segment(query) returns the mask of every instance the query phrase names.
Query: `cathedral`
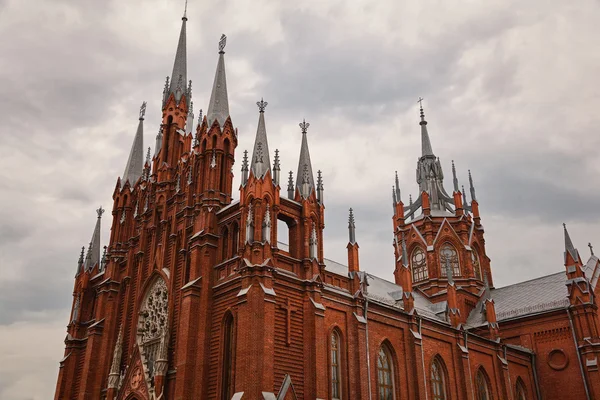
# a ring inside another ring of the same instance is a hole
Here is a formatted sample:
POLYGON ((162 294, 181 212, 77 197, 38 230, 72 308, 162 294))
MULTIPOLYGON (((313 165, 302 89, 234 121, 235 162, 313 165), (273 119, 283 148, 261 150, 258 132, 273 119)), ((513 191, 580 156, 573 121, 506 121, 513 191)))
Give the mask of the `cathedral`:
POLYGON ((186 21, 184 14, 171 77, 166 79, 162 99, 162 119, 153 154, 143 148, 145 102, 141 109, 131 151, 123 173, 114 186, 109 244, 101 247, 101 220, 105 209, 99 208, 89 248, 81 250, 75 276, 72 309, 54 399, 105 400, 269 399, 459 400, 600 399, 600 320, 596 301, 600 262, 593 253, 586 261, 577 251, 564 226, 564 260, 556 260, 556 273, 497 289, 486 250, 482 218, 470 173, 469 196, 459 185, 453 165, 452 193, 446 192, 441 164, 434 152, 422 106, 419 121, 422 149, 415 173, 420 195, 404 203, 397 174, 391 197, 390 251, 395 253, 394 276, 376 277, 360 264, 353 212, 349 209, 347 259, 344 264, 324 258, 323 239, 325 205, 323 175, 313 171, 309 150, 309 122, 301 122, 298 133, 302 137, 297 172, 281 179, 279 152, 270 153, 266 124, 267 101, 259 100, 257 129, 252 152, 242 154, 240 191, 234 195, 232 186, 238 134, 230 114, 225 63, 226 36, 218 44, 217 67, 207 112, 194 119, 191 84, 187 79, 186 21))

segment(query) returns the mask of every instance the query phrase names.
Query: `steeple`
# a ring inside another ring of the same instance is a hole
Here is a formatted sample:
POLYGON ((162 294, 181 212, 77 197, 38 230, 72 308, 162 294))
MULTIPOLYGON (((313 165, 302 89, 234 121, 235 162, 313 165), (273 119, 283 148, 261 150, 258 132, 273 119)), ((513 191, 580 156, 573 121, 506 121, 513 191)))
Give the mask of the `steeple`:
POLYGON ((263 178, 270 169, 270 162, 268 144, 265 124, 264 113, 266 107, 268 103, 261 99, 262 100, 256 103, 259 109, 259 119, 251 163, 251 171, 256 178, 259 179, 263 178))
MULTIPOLYGON (((186 21, 187 23, 186 9, 182 18, 182 24, 176 53, 168 92, 166 89, 163 100, 163 107, 165 106, 167 101, 171 94, 174 94, 176 103, 179 104, 181 97, 185 94, 187 99, 188 107, 191 100, 191 94, 186 90, 187 82, 187 61, 186 38, 186 21)), ((165 86, 170 82, 168 80, 165 86)))
POLYGON ((422 152, 422 156, 434 156, 429 136, 427 129, 427 121, 425 120, 424 111, 422 105, 423 98, 420 97, 418 101, 420 105, 420 117, 421 121, 420 122, 421 130, 422 152))
POLYGON ((94 231, 90 242, 90 246, 86 257, 84 270, 87 271, 91 270, 95 265, 100 263, 100 253, 101 249, 100 245, 101 227, 101 217, 105 210, 100 206, 96 211, 97 215, 97 219, 94 231))
POLYGON ((398 174, 396 170, 395 172, 395 203, 397 202, 401 202, 401 193, 400 188, 398 174))
POLYGON ((302 198, 307 199, 315 187, 314 180, 307 139, 307 130, 310 124, 304 120, 299 125, 302 131, 302 141, 297 175, 296 178, 296 186, 302 198))
POLYGON ((475 190, 472 177, 471 172, 472 171, 468 170, 469 181, 470 187, 471 201, 477 201, 475 193, 475 190))
POLYGON ((133 186, 141 176, 144 168, 143 135, 143 124, 146 108, 146 103, 145 100, 140 108, 138 128, 137 129, 126 166, 123 175, 123 184, 128 180, 133 186))
POLYGON ((420 119, 422 146, 422 155, 418 160, 416 174, 419 187, 421 193, 427 192, 429 196, 431 210, 446 211, 454 211, 451 207, 454 202, 453 198, 448 195, 443 186, 443 180, 444 176, 439 159, 434 155, 427 129, 427 122, 425 119, 422 103, 423 99, 419 97, 420 109, 420 119))
POLYGON ((223 34, 219 42, 219 58, 211 95, 207 115, 207 122, 210 129, 216 118, 219 123, 221 128, 223 128, 225 122, 229 116, 228 98, 224 58, 224 50, 226 43, 226 35, 223 34))
POLYGON ((567 255, 570 255, 572 259, 575 263, 579 263, 579 257, 578 252, 575 248, 572 242, 566 227, 566 223, 563 223, 564 232, 565 246, 565 263, 567 263, 567 255))
POLYGON ((452 166, 453 180, 453 184, 454 192, 458 192, 459 191, 457 175, 456 174, 456 170, 454 162, 454 160, 452 160, 452 166))
POLYGON ((76 276, 78 276, 82 271, 83 273, 84 260, 85 246, 82 246, 80 255, 78 261, 77 271, 76 276))

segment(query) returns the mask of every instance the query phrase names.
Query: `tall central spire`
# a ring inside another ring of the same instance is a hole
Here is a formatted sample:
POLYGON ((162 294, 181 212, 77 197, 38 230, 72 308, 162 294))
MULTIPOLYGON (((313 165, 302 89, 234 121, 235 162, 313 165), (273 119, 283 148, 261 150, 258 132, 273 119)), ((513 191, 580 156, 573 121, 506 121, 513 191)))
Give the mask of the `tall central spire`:
POLYGON ((259 179, 264 177, 267 172, 270 171, 270 163, 269 152, 264 115, 265 109, 268 103, 261 99, 257 104, 259 111, 259 118, 257 131, 254 146, 251 164, 251 170, 255 177, 259 179))
POLYGON ((223 34, 219 42, 219 58, 211 95, 207 115, 207 121, 209 128, 214 123, 215 119, 219 122, 221 128, 223 128, 225 122, 229 116, 229 112, 227 88, 225 68, 224 57, 224 49, 226 45, 227 36, 223 34))
POLYGON ((302 131, 302 140, 296 183, 296 188, 299 190, 301 197, 305 199, 309 197, 315 186, 307 139, 307 129, 311 125, 304 120, 299 125, 302 131))
POLYGON ((422 152, 422 156, 434 156, 429 136, 427 129, 427 121, 425 120, 424 111, 422 105, 423 98, 420 97, 418 101, 420 105, 420 117, 421 121, 420 122, 421 130, 422 152))
MULTIPOLYGON (((186 6, 186 10, 182 19, 182 25, 172 73, 170 82, 169 91, 166 95, 165 102, 170 94, 174 94, 176 103, 178 104, 184 94, 188 97, 187 88, 187 60, 186 41, 187 3, 186 6)), ((188 105, 191 99, 187 98, 188 105)))

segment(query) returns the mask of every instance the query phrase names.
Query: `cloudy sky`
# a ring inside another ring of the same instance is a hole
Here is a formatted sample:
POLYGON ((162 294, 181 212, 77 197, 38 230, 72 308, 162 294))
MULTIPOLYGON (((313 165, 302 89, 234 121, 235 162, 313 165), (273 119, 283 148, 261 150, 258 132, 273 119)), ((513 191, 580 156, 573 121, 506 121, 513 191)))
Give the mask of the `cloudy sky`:
MULTIPOLYGON (((600 7, 597 1, 531 0, 313 1, 277 2, 262 0, 219 1, 189 0, 188 18, 188 77, 192 79, 195 108, 206 109, 217 60, 217 42, 222 32, 228 35, 226 58, 231 116, 239 131, 236 188, 242 151, 251 148, 258 117, 255 102, 262 97, 269 102, 266 118, 270 149, 280 148, 283 171, 296 169, 301 138, 298 123, 303 118, 310 122, 309 139, 313 168, 324 171, 326 207, 326 257, 344 262, 348 206, 355 208, 362 269, 392 280, 393 261, 390 193, 394 171, 398 169, 404 198, 416 193, 415 168, 420 149, 417 98, 423 96, 432 144, 449 178, 451 159, 455 160, 461 182, 466 184, 467 168, 474 176, 496 287, 562 270, 562 221, 567 222, 573 239, 583 257, 589 256, 588 242, 596 243, 600 252, 600 175, 598 122, 600 61, 600 7)), ((160 119, 161 94, 165 77, 170 74, 185 0, 0 0, 0 103, 3 121, 0 131, 0 399, 52 399, 68 319, 73 280, 80 247, 89 242, 98 205, 110 206, 115 180, 122 174, 137 123, 138 108, 143 100, 148 102, 144 144, 153 146, 160 119)), ((103 225, 104 246, 109 233, 108 212, 103 225)))

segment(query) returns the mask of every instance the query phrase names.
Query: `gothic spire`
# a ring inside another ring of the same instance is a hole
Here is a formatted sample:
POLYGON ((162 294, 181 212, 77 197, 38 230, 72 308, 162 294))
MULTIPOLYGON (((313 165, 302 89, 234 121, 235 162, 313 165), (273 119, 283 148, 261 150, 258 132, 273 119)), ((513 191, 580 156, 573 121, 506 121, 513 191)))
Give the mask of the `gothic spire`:
POLYGON ((177 48, 168 92, 166 92, 163 101, 163 107, 172 92, 174 94, 176 103, 178 104, 183 94, 186 94, 188 105, 191 100, 190 95, 186 90, 187 80, 187 62, 186 39, 186 23, 187 21, 186 10, 182 18, 182 24, 177 48))
POLYGON ((224 57, 224 50, 226 43, 226 35, 223 34, 219 42, 219 58, 211 95, 207 115, 207 122, 210 129, 215 119, 219 122, 221 128, 223 128, 225 122, 229 115, 228 99, 224 57))
POLYGON ((471 201, 477 201, 476 199, 475 190, 472 177, 471 175, 471 171, 469 169, 468 172, 470 188, 471 201))
POLYGON ((349 243, 353 244, 356 243, 355 220, 352 207, 349 210, 349 221, 348 225, 349 233, 349 243))
POLYGON ((317 183, 316 187, 317 195, 317 199, 322 205, 324 200, 323 195, 324 187, 323 183, 322 172, 321 170, 318 170, 317 175, 317 183))
POLYGON ((289 199, 293 199, 294 197, 294 189, 293 172, 289 170, 288 185, 287 189, 288 193, 288 197, 289 199))
POLYGON ((401 202, 401 193, 400 188, 398 174, 396 170, 395 172, 395 203, 397 202, 401 202))
POLYGON ((423 98, 419 98, 420 110, 420 119, 421 119, 420 123, 421 128, 422 150, 422 156, 434 156, 430 140, 427 129, 427 121, 425 120, 424 111, 422 105, 423 98))
POLYGON ((454 192, 458 192, 459 190, 458 185, 458 181, 455 167, 454 160, 452 160, 452 164, 453 182, 454 192))
POLYGON ((578 252, 575 248, 568 233, 567 228, 565 223, 563 223, 564 232, 565 244, 565 261, 566 263, 566 259, 567 253, 571 255, 572 259, 576 262, 578 262, 579 261, 578 256, 578 252))
POLYGON ((259 118, 257 130, 251 163, 251 171, 257 179, 263 178, 270 169, 270 162, 268 145, 266 129, 265 125, 264 112, 268 103, 261 99, 262 100, 256 103, 259 109, 259 118))
POLYGON ((141 176, 144 168, 143 135, 143 124, 146 108, 146 103, 144 100, 140 109, 138 126, 130 152, 129 156, 123 175, 123 183, 129 181, 131 185, 134 185, 141 176))
POLYGON ((244 154, 243 158, 241 172, 242 170, 242 185, 245 185, 248 179, 248 170, 249 172, 248 163, 248 151, 244 149, 244 154))
POLYGON ((305 199, 309 197, 312 191, 315 187, 314 180, 307 139, 307 130, 310 124, 304 120, 299 125, 302 131, 302 141, 299 161, 298 170, 296 178, 296 188, 299 190, 301 197, 305 199))
POLYGON ((193 103, 191 100, 189 103, 189 107, 187 116, 186 127, 186 133, 193 133, 194 131, 194 118, 193 107, 193 103))
POLYGON ((154 157, 156 157, 161 149, 162 145, 162 136, 163 138, 162 129, 162 124, 159 128, 158 132, 156 136, 156 141, 155 148, 154 157))
POLYGON ((273 168, 273 182, 275 186, 279 186, 280 184, 280 165, 279 150, 277 149, 276 148, 275 153, 273 168))
POLYGON ((77 271, 76 276, 77 276, 83 271, 84 261, 85 246, 82 246, 80 255, 78 261, 77 271))
POLYGON ((88 252, 85 263, 85 271, 92 270, 95 265, 100 263, 100 253, 101 249, 100 245, 101 227, 101 217, 105 210, 100 206, 96 211, 97 215, 97 219, 94 231, 90 242, 90 246, 88 252))

